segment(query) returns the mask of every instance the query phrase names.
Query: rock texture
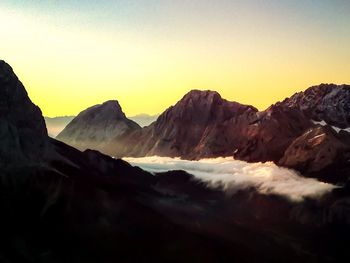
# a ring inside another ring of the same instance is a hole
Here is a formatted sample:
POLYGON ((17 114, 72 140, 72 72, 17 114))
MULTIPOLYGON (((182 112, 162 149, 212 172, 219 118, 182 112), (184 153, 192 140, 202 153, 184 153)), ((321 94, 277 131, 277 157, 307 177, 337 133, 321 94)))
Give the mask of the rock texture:
POLYGON ((119 143, 125 135, 141 128, 138 124, 128 119, 123 112, 118 102, 119 101, 108 101, 100 105, 96 105, 83 111, 68 124, 61 133, 58 134, 57 139, 62 141, 81 150, 89 149, 95 149, 110 154, 112 154, 119 151, 119 143), (108 146, 112 148, 114 152, 107 151, 108 146), (112 147, 110 144, 113 142, 112 147))
POLYGON ((241 128, 244 132, 244 137, 239 139, 240 144, 235 154, 235 158, 252 162, 278 161, 283 155, 285 150, 294 139, 299 136, 308 128, 313 125, 312 123, 304 114, 297 110, 286 107, 282 103, 278 103, 273 105, 266 110, 258 113, 255 122, 248 126, 241 128))
POLYGON ((156 121, 149 126, 133 134, 128 138, 123 155, 134 156, 140 156, 153 155, 178 157, 194 159, 206 156, 233 155, 235 148, 235 144, 228 137, 232 132, 228 127, 232 127, 237 130, 253 121, 256 117, 257 110, 251 106, 242 105, 238 103, 225 100, 216 92, 212 91, 205 91, 193 90, 187 94, 175 105, 167 109, 164 113, 160 115, 156 121))
MULTIPOLYGON (((335 182, 346 181, 348 177, 347 175, 350 170, 350 144, 348 143, 349 139, 343 138, 330 127, 318 125, 307 130, 299 137, 294 140, 289 146, 285 152, 283 158, 279 161, 279 165, 299 170, 303 175, 312 175, 322 180, 326 181, 335 182)), ((344 133, 344 136, 350 137, 350 136, 344 133)))
POLYGON ((345 128, 350 127, 350 85, 321 84, 321 85, 310 87, 306 91, 297 93, 283 102, 288 107, 297 109, 303 112, 311 119, 317 121, 324 121, 329 124, 341 128, 345 128))
POLYGON ((278 161, 283 155, 284 151, 293 140, 302 134, 304 130, 314 124, 303 114, 298 110, 287 107, 280 103, 272 106, 265 111, 260 112, 254 107, 224 100, 217 92, 193 90, 187 94, 175 105, 166 110, 152 125, 134 133, 126 139, 124 150, 121 155, 126 156, 149 156, 153 155, 177 157, 188 159, 197 159, 209 157, 234 156, 235 158, 250 161, 278 161))
POLYGON ((44 121, 40 109, 31 102, 24 87, 15 74, 10 66, 3 61, 0 61, 0 146, 0 166, 10 165, 26 161, 28 162, 40 159, 46 150, 47 144, 47 132, 44 121))

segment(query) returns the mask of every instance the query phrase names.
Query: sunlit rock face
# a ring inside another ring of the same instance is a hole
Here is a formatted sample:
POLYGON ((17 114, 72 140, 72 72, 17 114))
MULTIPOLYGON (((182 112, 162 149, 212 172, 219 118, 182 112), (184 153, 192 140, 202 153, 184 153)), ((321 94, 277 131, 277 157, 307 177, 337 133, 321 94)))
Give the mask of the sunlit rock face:
POLYGON ((204 157, 223 155, 228 155, 232 156, 237 145, 237 140, 232 140, 232 136, 236 131, 239 132, 242 128, 255 120, 257 111, 254 107, 224 100, 217 92, 193 90, 187 94, 175 105, 169 108, 162 114, 158 117, 157 121, 140 131, 135 133, 129 138, 129 142, 126 146, 125 155, 130 156, 160 155, 163 156, 180 156, 184 158, 193 159, 204 157))
POLYGON ((25 161, 30 161, 39 159, 44 153, 47 147, 47 132, 44 120, 38 107, 31 102, 21 82, 20 82, 10 66, 3 61, 0 61, 0 146, 0 165, 2 166, 25 161))
POLYGON ((252 162, 257 161, 277 161, 282 157, 285 150, 293 139, 301 135, 303 131, 314 124, 302 113, 298 110, 287 107, 280 103, 274 105, 264 111, 260 112, 253 107, 222 99, 217 92, 193 90, 184 96, 178 103, 167 110, 150 126, 129 136, 122 156, 150 156, 155 155, 172 157, 177 156, 186 159, 195 159, 224 156, 234 156, 235 158, 252 162))
POLYGON ((243 127, 243 138, 239 140, 240 144, 235 154, 235 158, 252 162, 263 161, 273 161, 277 162, 283 155, 285 150, 293 140, 295 138, 301 135, 305 130, 313 125, 312 123, 304 114, 297 110, 286 107, 280 103, 276 103, 264 111, 258 112, 257 115, 256 121, 250 125, 243 127))
POLYGON ((350 155, 349 134, 339 134, 329 126, 318 126, 306 130, 302 135, 294 140, 287 149, 283 157, 279 162, 280 165, 296 169, 307 175, 313 175, 323 180, 334 182, 337 181, 346 181, 348 175, 350 165, 349 160, 350 155))
POLYGON ((111 143, 114 145, 110 147, 117 151, 118 151, 118 144, 122 137, 125 135, 141 128, 138 124, 126 118, 125 114, 123 112, 117 100, 111 100, 113 101, 108 101, 100 105, 93 106, 83 111, 69 123, 61 133, 56 138, 79 149, 84 150, 89 148, 99 150, 106 153, 113 154, 108 149, 111 143))
POLYGON ((350 85, 321 84, 321 85, 310 87, 306 91, 297 93, 283 102, 286 106, 298 109, 307 115, 311 119, 318 121, 324 121, 329 124, 341 128, 345 128, 350 127, 350 85))

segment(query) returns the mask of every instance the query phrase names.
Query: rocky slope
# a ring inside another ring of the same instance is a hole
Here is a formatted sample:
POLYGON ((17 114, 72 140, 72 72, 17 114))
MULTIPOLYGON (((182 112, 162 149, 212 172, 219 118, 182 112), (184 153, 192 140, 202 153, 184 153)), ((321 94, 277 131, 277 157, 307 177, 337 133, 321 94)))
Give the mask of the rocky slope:
MULTIPOLYGON (((311 136, 319 136, 314 132, 309 133, 307 137, 302 135, 310 129, 318 130, 315 121, 323 121, 326 129, 330 128, 327 123, 343 128, 347 128, 348 109, 350 89, 345 85, 321 84, 321 85, 309 88, 305 92, 296 94, 282 102, 278 102, 264 111, 258 112, 255 108, 224 100, 218 93, 210 91, 192 91, 175 105, 164 112, 152 125, 134 133, 126 139, 125 147, 121 154, 123 156, 148 156, 153 155, 179 157, 187 159, 197 159, 210 157, 233 156, 237 159, 253 162, 266 161, 273 161, 281 165, 297 169, 309 176, 319 176, 327 170, 325 165, 315 159, 311 160, 315 155, 321 155, 326 149, 338 153, 338 143, 322 143, 315 148, 303 147, 301 151, 290 150, 301 144, 308 145, 311 136), (315 174, 312 169, 302 169, 312 163, 319 168, 315 174), (299 159, 301 152, 310 157, 303 160, 299 159)), ((331 141, 335 140, 342 144, 344 149, 348 149, 350 144, 345 131, 341 131, 342 135, 327 136, 331 141)), ((341 166, 338 158, 333 157, 328 159, 330 167, 348 166, 344 156, 341 166)), ((335 181, 338 176, 331 177, 323 176, 323 180, 330 181, 335 181)))
POLYGON ((89 149, 94 149, 111 154, 113 153, 106 151, 106 146, 110 145, 111 141, 113 141, 113 147, 114 152, 118 152, 120 147, 118 143, 125 135, 141 128, 138 124, 128 119, 122 111, 118 101, 108 101, 100 105, 93 106, 83 111, 76 117, 58 134, 57 139, 58 139, 68 144, 81 150, 89 149))
POLYGON ((298 93, 282 102, 288 107, 298 109, 308 116, 311 119, 317 121, 324 121, 329 124, 341 128, 345 128, 350 127, 350 85, 321 84, 321 85, 310 87, 306 91, 298 93))
POLYGON ((134 156, 159 155, 160 156, 179 156, 183 158, 198 158, 206 156, 232 155, 235 149, 235 143, 232 144, 232 140, 228 140, 229 134, 233 132, 226 128, 235 126, 237 130, 255 120, 257 111, 254 107, 243 105, 225 100, 216 92, 212 91, 205 91, 193 90, 187 94, 175 105, 169 108, 162 114, 158 118, 154 123, 140 131, 136 132, 129 137, 123 155, 134 156), (210 137, 216 130, 220 130, 220 136, 215 135, 215 139, 210 137))
POLYGON ((161 114, 155 123, 131 135, 125 144, 126 148, 122 154, 128 156, 148 156, 153 155, 179 157, 187 159, 196 159, 208 157, 235 156, 235 158, 250 161, 276 161, 280 159, 291 141, 302 134, 304 130, 314 124, 303 114, 297 110, 286 107, 281 104, 274 105, 265 111, 259 112, 254 107, 224 100, 217 92, 194 90, 185 95, 178 103, 161 114))
MULTIPOLYGON (((7 160, 12 164, 0 162, 0 262, 103 262, 119 261, 124 262, 182 262, 186 261, 197 262, 349 262, 348 245, 350 241, 350 219, 348 206, 350 195, 349 188, 341 188, 317 200, 312 199, 294 203, 277 196, 258 194, 253 188, 228 195, 221 190, 208 188, 185 172, 175 171, 154 176, 121 160, 111 158, 96 151, 89 150, 82 152, 47 136, 43 119, 38 108, 31 103, 24 89, 8 65, 1 61, 0 74, 1 113, 0 120, 2 125, 0 145, 2 160, 7 160)), ((222 117, 226 111, 222 109, 222 117)))
POLYGON ((279 161, 279 165, 299 170, 302 174, 316 177, 324 181, 333 182, 343 182, 347 180, 350 169, 350 143, 349 145, 350 134, 346 133, 346 132, 339 134, 329 126, 322 126, 318 125, 307 130, 299 137, 294 140, 288 147, 283 156, 279 161))

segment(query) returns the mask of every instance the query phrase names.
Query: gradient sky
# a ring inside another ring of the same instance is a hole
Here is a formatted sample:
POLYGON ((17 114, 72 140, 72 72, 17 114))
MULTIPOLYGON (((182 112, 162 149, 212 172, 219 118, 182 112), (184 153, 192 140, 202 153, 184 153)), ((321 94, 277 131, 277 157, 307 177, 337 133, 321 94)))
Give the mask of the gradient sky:
POLYGON ((0 0, 0 58, 10 63, 19 77, 25 85, 32 100, 41 107, 44 115, 52 116, 76 114, 87 107, 111 99, 117 99, 128 116, 140 113, 157 114, 173 104, 191 89, 216 89, 224 98, 256 106, 261 109, 296 92, 320 83, 350 83, 350 1, 297 0, 293 1, 275 0, 256 1, 212 0, 128 0, 110 1, 64 0, 56 1, 0 0))

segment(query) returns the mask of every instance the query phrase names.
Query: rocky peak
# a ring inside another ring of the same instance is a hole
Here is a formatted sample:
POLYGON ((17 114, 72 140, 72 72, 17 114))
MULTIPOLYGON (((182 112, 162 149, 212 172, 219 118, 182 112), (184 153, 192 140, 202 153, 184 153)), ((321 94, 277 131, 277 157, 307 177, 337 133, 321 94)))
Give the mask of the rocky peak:
POLYGON ((181 101, 186 102, 192 101, 197 102, 201 102, 205 101, 211 103, 216 102, 222 99, 219 93, 215 91, 207 90, 201 91, 203 90, 192 90, 185 94, 184 96, 181 100, 181 101))
POLYGON ((0 146, 0 166, 17 162, 32 160, 41 156, 46 149, 48 137, 44 119, 39 108, 31 102, 24 87, 15 74, 10 66, 5 61, 0 61, 0 146))
POLYGON ((317 121, 324 121, 329 124, 341 128, 345 128, 350 127, 350 85, 321 84, 320 85, 311 87, 304 91, 297 93, 283 102, 287 107, 294 108, 301 111, 311 119, 317 121))
POLYGON ((128 119, 123 112, 117 100, 111 100, 101 104, 93 106, 79 113, 65 128, 56 138, 71 145, 79 149, 84 150, 89 148, 92 149, 104 151, 105 145, 109 143, 117 137, 141 128, 138 124, 128 119))
POLYGON ((173 106, 160 115, 156 122, 147 127, 139 134, 133 137, 129 144, 131 149, 125 155, 130 156, 156 155, 167 156, 180 156, 184 158, 195 158, 212 156, 219 152, 226 155, 230 154, 235 150, 226 140, 233 131, 239 132, 239 128, 235 129, 231 127, 242 127, 243 123, 249 123, 256 118, 257 109, 251 106, 243 105, 236 102, 231 102, 224 99, 215 91, 208 91, 192 90, 173 106))
POLYGON ((93 106, 87 109, 80 113, 77 117, 84 118, 89 118, 94 119, 98 121, 99 120, 103 117, 105 119, 112 119, 110 120, 117 119, 125 119, 126 117, 120 106, 119 102, 116 100, 110 100, 101 104, 93 106))
POLYGON ((166 110, 159 118, 156 124, 157 125, 171 121, 179 122, 183 125, 187 124, 205 126, 212 123, 218 123, 229 119, 235 116, 239 115, 248 110, 255 112, 258 111, 254 107, 240 104, 236 102, 228 101, 222 98, 218 92, 207 90, 203 91, 199 90, 191 90, 178 102, 173 106, 166 110))

